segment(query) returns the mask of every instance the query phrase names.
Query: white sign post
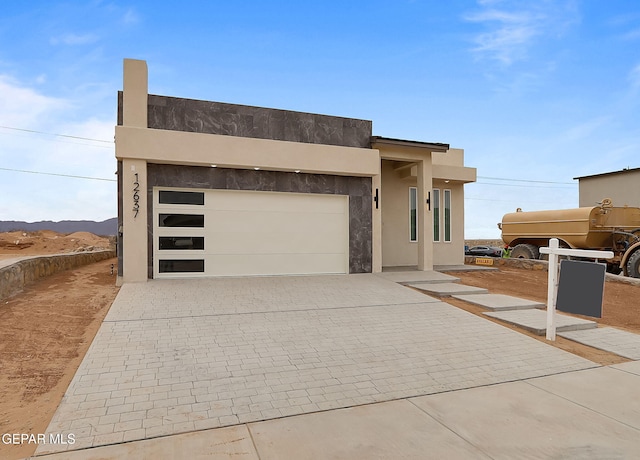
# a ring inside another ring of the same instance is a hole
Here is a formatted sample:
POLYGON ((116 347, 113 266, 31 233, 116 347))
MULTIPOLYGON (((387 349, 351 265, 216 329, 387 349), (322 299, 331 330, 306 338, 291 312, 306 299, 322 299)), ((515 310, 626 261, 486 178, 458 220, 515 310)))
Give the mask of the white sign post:
POLYGON ((555 341, 556 335, 555 315, 558 284, 558 268, 559 270, 558 256, 562 255, 592 258, 596 259, 609 259, 614 257, 614 253, 610 251, 587 250, 564 248, 559 248, 559 241, 556 237, 549 240, 549 247, 544 247, 540 248, 540 253, 545 254, 549 254, 548 277, 547 317, 546 332, 546 340, 555 341))

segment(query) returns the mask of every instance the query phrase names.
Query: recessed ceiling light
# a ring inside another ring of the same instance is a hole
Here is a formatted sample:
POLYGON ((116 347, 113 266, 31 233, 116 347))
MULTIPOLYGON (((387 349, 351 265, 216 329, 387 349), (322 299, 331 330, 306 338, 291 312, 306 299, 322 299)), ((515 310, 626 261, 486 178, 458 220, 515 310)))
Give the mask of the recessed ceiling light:
POLYGON ((216 168, 217 166, 217 164, 211 164, 212 169, 213 168, 216 168))
POLYGON ((254 171, 255 170, 257 171, 261 169, 258 167, 254 167, 254 171))
POLYGON ((295 173, 299 173, 302 171, 299 170, 295 170, 295 173))

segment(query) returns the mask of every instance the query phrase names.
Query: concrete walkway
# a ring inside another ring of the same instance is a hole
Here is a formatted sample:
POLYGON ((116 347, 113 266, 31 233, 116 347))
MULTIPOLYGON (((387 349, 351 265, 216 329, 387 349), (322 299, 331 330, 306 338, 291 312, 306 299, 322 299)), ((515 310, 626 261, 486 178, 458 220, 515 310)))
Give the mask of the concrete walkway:
POLYGON ((121 444, 46 456, 47 459, 94 460, 129 458, 171 459, 178 458, 238 459, 242 460, 395 458, 412 459, 436 458, 459 459, 568 458, 593 459, 638 458, 640 454, 640 361, 500 384, 279 419, 121 444))
POLYGON ((624 357, 634 360, 640 360, 640 335, 622 330, 612 327, 600 327, 596 329, 562 332, 557 335, 596 348, 617 354, 624 357))
MULTIPOLYGON (((487 386, 502 392, 500 384, 598 367, 593 363, 478 317, 377 275, 237 278, 196 280, 163 280, 123 286, 55 414, 47 433, 76 435, 75 445, 40 444, 36 454, 111 445, 118 449, 120 443, 229 426, 238 447, 248 440, 234 435, 256 426, 254 437, 275 445, 299 421, 309 420, 346 437, 349 432, 331 418, 344 414, 377 414, 367 426, 368 415, 361 416, 362 428, 351 421, 354 443, 379 419, 383 425, 368 434, 380 436, 371 449, 400 449, 411 437, 410 448, 417 452, 440 441, 443 450, 450 444, 461 455, 476 451, 472 442, 447 430, 416 438, 413 429, 435 430, 439 409, 425 410, 421 396, 466 394, 452 391, 487 386), (408 430, 405 438, 384 437, 386 419, 398 406, 414 413, 397 427, 408 430), (316 413, 295 419, 288 417, 316 413), (382 402, 388 404, 357 407, 382 402)), ((340 443, 327 442, 320 429, 304 448, 311 456, 321 439, 325 449, 340 449, 340 443)), ((260 458, 297 458, 297 454, 265 453, 260 458)), ((624 436, 636 428, 624 427, 624 436)), ((213 442, 222 449, 226 441, 213 442)))
MULTIPOLYGON (((546 310, 532 309, 489 312, 483 314, 517 326, 534 333, 538 335, 545 335, 547 324, 547 314, 546 310)), ((595 329, 597 325, 596 321, 582 319, 556 312, 555 318, 556 330, 558 332, 573 331, 587 329, 595 329)))
MULTIPOLYGON (((599 328, 596 322, 556 312, 556 330, 559 336, 633 360, 640 360, 640 335, 611 327, 603 326, 599 328)), ((469 294, 453 295, 452 297, 481 307, 491 311, 483 313, 491 317, 522 328, 538 335, 546 335, 546 314, 545 305, 529 300, 506 295, 481 293, 479 294, 469 294)), ((443 294, 464 286, 452 281, 449 288, 445 286, 428 292, 443 294)))

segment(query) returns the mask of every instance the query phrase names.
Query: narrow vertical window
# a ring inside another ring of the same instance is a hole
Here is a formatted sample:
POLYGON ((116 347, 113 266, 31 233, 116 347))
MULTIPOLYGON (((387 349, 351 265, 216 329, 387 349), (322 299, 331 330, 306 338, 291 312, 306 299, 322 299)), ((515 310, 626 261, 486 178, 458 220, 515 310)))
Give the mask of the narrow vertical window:
POLYGON ((410 233, 410 242, 417 242, 418 223, 417 222, 417 187, 409 187, 409 215, 410 223, 409 221, 410 233))
POLYGON ((444 190, 444 242, 451 242, 451 190, 444 190))
POLYGON ((433 189, 432 205, 433 211, 434 235, 434 241, 439 243, 440 239, 440 189, 433 189))

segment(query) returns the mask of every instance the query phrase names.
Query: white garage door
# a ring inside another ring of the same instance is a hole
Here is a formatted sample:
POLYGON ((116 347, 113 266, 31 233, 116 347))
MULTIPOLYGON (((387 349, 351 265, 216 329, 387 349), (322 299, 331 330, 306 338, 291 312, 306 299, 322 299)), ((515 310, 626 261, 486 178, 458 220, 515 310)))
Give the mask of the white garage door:
POLYGON ((206 190, 154 188, 154 278, 175 277, 348 273, 348 196, 336 195, 226 190, 206 190))

